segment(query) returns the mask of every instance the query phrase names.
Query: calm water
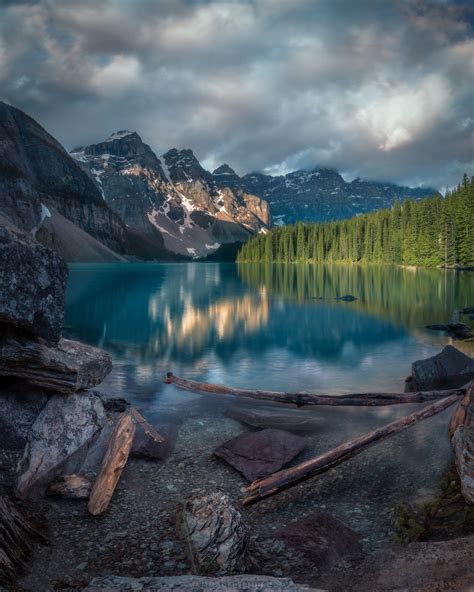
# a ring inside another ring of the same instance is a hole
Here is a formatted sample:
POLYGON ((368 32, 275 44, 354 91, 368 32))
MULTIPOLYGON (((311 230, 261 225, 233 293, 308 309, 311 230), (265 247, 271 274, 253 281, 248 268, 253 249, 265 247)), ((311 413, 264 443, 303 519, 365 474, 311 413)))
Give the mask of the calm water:
MULTIPOLYGON (((186 394, 161 381, 168 369, 184 377, 244 387, 336 393, 374 390, 401 391, 412 361, 436 354, 450 339, 425 329, 426 324, 448 321, 456 310, 474 303, 474 274, 375 267, 273 265, 191 264, 155 264, 73 265, 70 272, 66 319, 68 335, 108 350, 114 357, 114 370, 102 385, 107 394, 132 400, 157 424, 171 412, 180 414, 180 421, 185 421, 189 401, 193 401, 192 416, 223 418, 228 400, 186 394), (336 295, 353 294, 359 299, 351 303, 336 301, 336 295)), ((432 489, 451 458, 446 433, 449 411, 414 427, 355 459, 315 485, 299 490, 322 496, 326 502, 330 491, 331 502, 342 515, 360 510, 369 498, 376 502, 393 501, 432 489), (351 487, 341 485, 340 476, 350 470, 351 487)), ((362 432, 414 410, 412 405, 374 409, 317 409, 322 425, 312 437, 306 456, 333 446, 349 436, 362 432)), ((204 422, 195 439, 206 443, 206 425, 215 430, 216 421, 204 422)), ((472 355, 472 345, 462 347, 472 355)))

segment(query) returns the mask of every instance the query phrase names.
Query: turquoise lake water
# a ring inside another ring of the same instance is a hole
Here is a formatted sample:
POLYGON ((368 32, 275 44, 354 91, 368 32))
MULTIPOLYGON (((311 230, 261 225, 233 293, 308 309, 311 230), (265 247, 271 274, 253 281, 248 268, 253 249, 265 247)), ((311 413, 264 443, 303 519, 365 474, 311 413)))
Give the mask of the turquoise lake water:
POLYGON ((424 328, 427 324, 448 321, 455 311, 474 302, 474 274, 423 270, 416 271, 379 267, 280 265, 269 266, 191 263, 187 264, 84 264, 71 266, 65 322, 69 333, 86 342, 104 348, 115 356, 114 384, 118 395, 143 398, 153 393, 166 369, 188 377, 238 386, 286 390, 320 390, 337 393, 369 389, 400 390, 414 360, 432 355, 451 340, 424 328), (351 293, 359 299, 351 303, 337 301, 334 297, 351 293))
MULTIPOLYGON (((424 325, 449 321, 458 309, 474 304, 474 274, 447 271, 343 266, 220 264, 191 263, 187 264, 79 264, 71 265, 65 322, 68 335, 111 352, 114 362, 114 370, 100 388, 109 395, 133 401, 157 425, 173 411, 186 420, 188 395, 161 381, 167 371, 192 379, 250 388, 333 393, 375 391, 402 391, 412 362, 436 354, 451 339, 426 329, 424 325), (349 303, 334 298, 350 293, 358 299, 349 303)), ((313 488, 335 504, 339 513, 352 512, 357 502, 361 508, 368 499, 380 504, 432 490, 451 458, 446 430, 450 409, 361 455, 313 488), (342 487, 339 476, 349 470, 351 485, 342 487)), ((409 413, 416 407, 404 405, 374 409, 346 408, 317 408, 321 423, 303 457, 321 452, 347 438, 409 413)), ((215 430, 220 421, 233 421, 225 417, 226 406, 235 401, 207 395, 193 397, 192 415, 207 418, 195 440, 206 442, 206 425, 215 430)), ((454 344, 473 356, 473 344, 454 344)))

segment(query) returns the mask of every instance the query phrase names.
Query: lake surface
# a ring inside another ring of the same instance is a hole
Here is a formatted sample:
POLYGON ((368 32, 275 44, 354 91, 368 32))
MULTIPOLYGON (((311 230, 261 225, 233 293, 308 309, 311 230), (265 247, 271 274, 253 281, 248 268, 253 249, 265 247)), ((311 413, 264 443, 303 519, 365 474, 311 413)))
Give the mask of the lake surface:
MULTIPOLYGON (((333 393, 375 391, 402 391, 412 362, 435 354, 451 339, 426 329, 424 325, 449 321, 457 309, 474 304, 474 273, 377 267, 187 263, 183 264, 80 264, 71 265, 65 321, 68 335, 111 352, 115 368, 100 388, 109 395, 133 401, 156 425, 175 414, 184 425, 189 414, 185 441, 178 435, 176 450, 197 444, 210 456, 213 450, 206 450, 207 430, 215 436, 221 424, 237 434, 247 428, 226 417, 227 406, 236 402, 225 398, 188 394, 162 382, 166 370, 187 378, 250 388, 333 393), (358 300, 348 303, 334 299, 345 294, 353 294, 358 300)), ((327 476, 296 488, 292 502, 331 508, 347 519, 356 514, 360 532, 376 541, 384 540, 388 521, 380 517, 374 523, 373 510, 377 506, 380 515, 393 503, 435 491, 437 481, 450 462, 451 454, 446 431, 450 409, 442 414, 413 427, 334 470, 327 476)), ((346 439, 413 411, 414 405, 371 409, 349 408, 317 408, 320 427, 310 436, 308 450, 297 460, 322 452, 346 439)), ((473 356, 472 343, 455 345, 473 356)))

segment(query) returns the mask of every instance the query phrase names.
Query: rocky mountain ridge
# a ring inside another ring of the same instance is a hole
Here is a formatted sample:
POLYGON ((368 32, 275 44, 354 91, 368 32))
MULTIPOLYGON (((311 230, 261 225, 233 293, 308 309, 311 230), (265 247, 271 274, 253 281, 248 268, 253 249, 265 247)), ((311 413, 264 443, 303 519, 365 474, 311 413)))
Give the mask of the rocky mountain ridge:
POLYGON ((358 178, 348 183, 335 169, 316 167, 311 170, 297 170, 285 175, 273 176, 255 172, 240 177, 227 163, 213 171, 214 178, 218 186, 230 186, 235 190, 242 190, 256 195, 268 202, 274 223, 278 225, 294 223, 298 221, 313 222, 323 222, 350 217, 378 209, 391 207, 395 201, 408 197, 417 199, 439 193, 433 188, 411 188, 388 183, 362 180, 358 178))
POLYGON ((158 159, 149 146, 143 142, 137 133, 123 130, 113 134, 103 142, 74 149, 71 154, 94 181, 104 200, 129 226, 150 234, 157 231, 163 236, 165 247, 170 251, 187 256, 204 256, 213 252, 225 243, 243 242, 255 233, 264 231, 272 224, 267 203, 241 188, 234 189, 217 184, 212 174, 203 168, 191 150, 171 149, 158 159))

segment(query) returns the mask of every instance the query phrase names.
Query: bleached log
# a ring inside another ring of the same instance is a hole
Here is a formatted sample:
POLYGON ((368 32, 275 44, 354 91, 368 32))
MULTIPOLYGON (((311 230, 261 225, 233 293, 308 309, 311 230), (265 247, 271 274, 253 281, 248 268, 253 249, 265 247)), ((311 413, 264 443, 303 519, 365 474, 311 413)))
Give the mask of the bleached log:
POLYGON ((420 403, 444 398, 451 395, 464 395, 466 387, 442 391, 422 391, 411 393, 364 393, 348 394, 337 396, 312 394, 301 392, 283 392, 259 390, 240 389, 214 384, 189 380, 176 376, 172 372, 168 372, 165 379, 166 383, 175 385, 184 390, 203 393, 219 394, 250 398, 265 401, 296 405, 297 407, 318 405, 331 406, 380 406, 413 403, 420 403))
POLYGON ((324 472, 353 457, 375 444, 406 429, 415 423, 436 415, 455 403, 460 399, 458 394, 451 395, 431 404, 418 411, 387 424, 367 433, 345 442, 327 452, 288 469, 277 472, 269 476, 255 481, 247 487, 250 495, 243 500, 243 505, 251 505, 276 494, 324 472))
POLYGON ((102 513, 107 509, 123 469, 127 461, 132 444, 135 431, 136 425, 131 413, 126 411, 117 423, 111 435, 108 447, 106 452, 98 475, 95 481, 89 498, 88 509, 91 514, 98 515, 102 513))

